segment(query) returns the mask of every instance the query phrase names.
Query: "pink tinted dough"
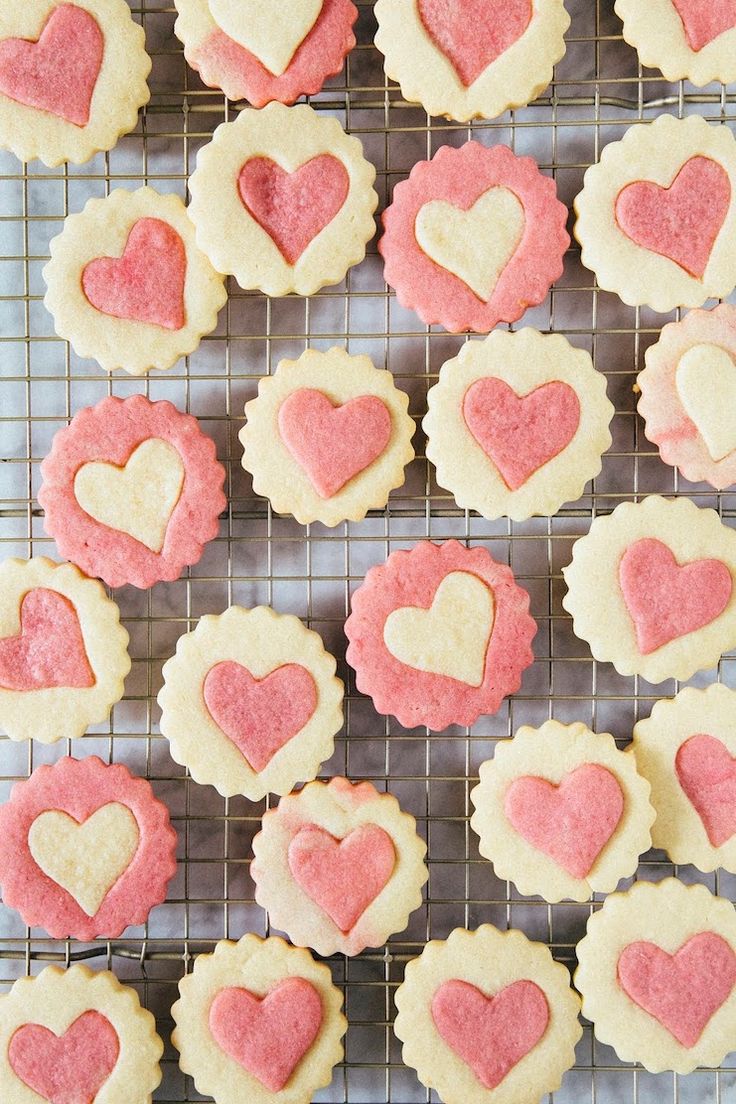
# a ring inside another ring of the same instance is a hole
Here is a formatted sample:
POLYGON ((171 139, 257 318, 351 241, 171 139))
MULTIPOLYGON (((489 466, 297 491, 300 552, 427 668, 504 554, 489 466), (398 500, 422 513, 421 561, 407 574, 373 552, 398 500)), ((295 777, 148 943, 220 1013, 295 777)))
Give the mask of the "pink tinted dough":
POLYGON ((632 943, 623 950, 618 961, 618 980, 625 993, 638 1005, 655 1018, 684 1047, 692 1047, 697 1043, 711 1018, 729 997, 736 981, 736 956, 728 943, 718 934, 706 931, 693 936, 674 955, 670 955, 653 943, 643 941, 632 943))
POLYGON ((533 981, 521 980, 512 983, 493 996, 488 997, 472 984, 458 979, 443 982, 434 995, 431 1006, 432 1017, 438 1032, 451 1049, 471 1068, 478 1079, 487 1089, 495 1089, 508 1074, 542 1039, 549 1021, 549 1009, 545 993, 533 981))
POLYGON ((92 98, 102 63, 104 51, 104 38, 98 23, 88 11, 72 4, 62 4, 51 11, 37 42, 19 38, 10 38, 0 41, 0 92, 16 102, 48 112, 81 128, 88 123, 92 98))
POLYGON ((321 154, 311 159, 291 174, 267 157, 253 157, 242 166, 238 179, 238 188, 241 201, 253 218, 272 239, 288 264, 294 265, 317 236, 338 214, 347 198, 350 182, 347 170, 338 158, 330 154, 321 154))
POLYGON ((103 313, 122 319, 156 325, 174 331, 183 328, 186 322, 184 296, 187 260, 184 244, 178 232, 168 223, 156 218, 142 218, 135 223, 129 234, 123 254, 120 258, 99 258, 88 263, 82 274, 83 291, 91 305, 103 313))
POLYGON ((714 245, 728 213, 731 201, 731 186, 728 174, 720 164, 704 156, 695 156, 685 163, 668 189, 650 181, 637 181, 626 186, 617 196, 615 207, 616 221, 621 229, 635 244, 670 259, 695 278, 703 279, 714 245))
POLYGON ((16 1030, 8 1045, 8 1059, 12 1069, 22 1082, 52 1104, 93 1104, 99 1091, 108 1079, 117 1062, 120 1048, 118 1035, 110 1021, 98 1011, 90 1010, 79 1016, 61 1036, 38 1024, 26 1024, 16 1030))
POLYGON ((688 43, 693 51, 698 52, 722 34, 736 27, 736 0, 672 0, 673 5, 682 21, 688 43))
POLYGON ((712 846, 719 847, 729 841, 736 832, 736 761, 722 742, 714 737, 706 734, 696 734, 683 743, 678 750, 675 761, 676 773, 681 787, 701 819, 712 846))
POLYGON ((35 588, 24 595, 20 608, 20 634, 0 639, 0 689, 19 691, 31 691, 59 687, 79 689, 92 687, 96 681, 86 653, 81 625, 75 608, 70 600, 58 592, 45 588, 35 588))
POLYGON ((222 989, 213 1000, 209 1014, 210 1031, 221 1048, 273 1093, 278 1092, 286 1086, 297 1066, 317 1038, 323 1019, 321 998, 314 986, 304 978, 290 977, 280 983, 262 999, 243 987, 222 989))
POLYGON ((217 664, 209 670, 203 684, 203 694, 207 709, 215 722, 240 751, 254 771, 263 771, 278 750, 299 733, 309 721, 317 706, 317 690, 311 673, 299 664, 287 664, 278 668, 261 680, 256 680, 245 667, 234 661, 225 661, 217 664))
POLYGON ((533 14, 531 0, 418 0, 417 8, 420 19, 428 35, 443 54, 448 57, 463 84, 469 88, 485 69, 521 37, 529 25, 533 14))
POLYGON ((552 381, 542 385, 522 398, 503 380, 494 377, 476 380, 466 391, 463 401, 463 417, 472 435, 497 468, 509 489, 517 490, 540 468, 564 450, 576 433, 580 419, 580 403, 575 390, 563 381, 552 381))
POLYGON ((523 838, 556 862, 574 878, 584 879, 617 828, 624 810, 624 796, 616 777, 607 769, 597 764, 587 763, 569 772, 558 786, 540 777, 524 776, 513 781, 506 792, 504 807, 506 817, 523 838))
POLYGON ((292 456, 305 471, 318 494, 326 499, 337 493, 356 475, 364 470, 383 453, 390 440, 392 427, 390 411, 378 397, 370 395, 359 396, 340 406, 334 406, 327 396, 315 389, 303 388, 291 393, 280 406, 278 413, 279 433, 292 456))
POLYGON ((375 824, 366 824, 355 829, 340 841, 315 824, 301 828, 291 840, 288 851, 288 864, 294 878, 303 891, 323 910, 345 935, 349 932, 387 884, 397 863, 393 841, 387 832, 375 824))
POLYGON ((728 605, 732 591, 732 576, 726 564, 714 559, 699 560, 680 566, 668 546, 655 538, 643 538, 626 548, 619 566, 619 579, 625 603, 635 626, 638 648, 643 655, 649 654, 673 640, 704 627, 716 619, 728 605))

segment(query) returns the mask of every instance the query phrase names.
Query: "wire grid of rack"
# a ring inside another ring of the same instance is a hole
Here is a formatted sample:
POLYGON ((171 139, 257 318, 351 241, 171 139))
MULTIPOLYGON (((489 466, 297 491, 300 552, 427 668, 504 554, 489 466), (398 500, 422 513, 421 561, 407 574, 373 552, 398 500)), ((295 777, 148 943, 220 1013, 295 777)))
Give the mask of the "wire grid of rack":
MULTIPOLYGON (((135 133, 82 167, 51 170, 0 157, 0 555, 56 554, 35 500, 39 466, 53 435, 79 408, 110 394, 167 398, 200 418, 228 469, 229 507, 218 538, 183 579, 142 593, 126 587, 115 594, 131 637, 133 669, 113 717, 79 740, 49 747, 19 745, 0 739, 0 799, 6 799, 12 782, 64 754, 98 754, 145 774, 169 806, 180 837, 180 868, 166 904, 155 910, 147 924, 110 943, 54 942, 0 905, 0 988, 52 961, 113 968, 156 1014, 166 1046, 158 1102, 202 1100, 179 1070, 168 1038, 178 978, 216 939, 269 929, 254 901, 247 865, 263 807, 198 786, 170 758, 156 725, 161 665, 201 614, 265 602, 305 618, 337 656, 347 685, 346 724, 323 775, 343 773, 391 790, 415 817, 429 844, 430 879, 425 904, 385 949, 331 962, 350 1020, 345 1059, 317 1102, 412 1104, 433 1099, 404 1066, 391 1030, 392 996, 407 961, 429 938, 487 921, 521 928, 570 966, 592 904, 555 904, 522 898, 480 858, 468 821, 469 795, 480 763, 523 723, 580 719, 626 743, 636 719, 678 688, 672 681, 657 688, 594 663, 561 609, 561 567, 597 512, 608 512, 622 499, 654 492, 687 494, 735 524, 735 498, 680 481, 643 438, 635 413, 634 376, 664 319, 598 291, 572 247, 564 275, 543 305, 528 312, 522 323, 563 334, 592 353, 615 403, 614 444, 594 485, 552 519, 490 523, 460 510, 435 483, 417 432, 417 459, 386 510, 332 530, 274 516, 240 468, 237 436, 244 403, 282 357, 338 343, 391 369, 421 419, 427 388, 464 339, 426 328, 386 288, 375 246, 342 285, 307 299, 270 300, 232 287, 218 330, 185 363, 141 381, 118 375, 111 379, 92 362, 80 362, 58 337, 44 308, 41 270, 64 215, 114 187, 136 188, 143 182, 184 196, 197 151, 219 123, 243 108, 204 88, 187 65, 173 31, 174 9, 148 0, 130 0, 154 60, 152 98, 135 133), (345 663, 343 627, 351 594, 369 567, 394 550, 426 537, 480 543, 511 566, 530 595, 538 627, 535 662, 514 699, 472 727, 431 735, 381 717, 357 693, 345 663)), ((586 167, 631 124, 667 110, 678 115, 697 110, 713 122, 736 125, 736 90, 713 86, 701 92, 642 72, 612 12, 612 0, 567 0, 573 17, 567 52, 548 91, 530 107, 469 127, 429 118, 384 81, 370 0, 359 0, 358 44, 341 75, 309 102, 359 136, 376 167, 382 208, 416 161, 473 137, 535 156, 570 206, 586 167)), ((736 1102, 736 1061, 684 1077, 649 1074, 619 1062, 612 1050, 595 1042, 587 1024, 576 1066, 553 1099, 558 1103, 736 1102)), ((678 872, 736 900, 736 880, 729 875, 702 876, 688 868, 678 872)), ((639 876, 655 879, 673 870, 659 853, 646 855, 639 876)), ((718 670, 693 681, 736 681, 733 657, 724 657, 718 670)))

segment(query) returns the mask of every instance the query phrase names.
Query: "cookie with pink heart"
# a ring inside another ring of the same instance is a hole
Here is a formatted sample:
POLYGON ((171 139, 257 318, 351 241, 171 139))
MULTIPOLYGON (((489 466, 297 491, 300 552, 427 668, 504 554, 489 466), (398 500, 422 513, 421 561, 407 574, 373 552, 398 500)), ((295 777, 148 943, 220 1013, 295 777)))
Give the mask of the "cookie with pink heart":
POLYGON ((163 1075, 159 1064, 164 1049, 152 1014, 141 1006, 136 989, 120 983, 113 973, 76 964, 65 970, 52 964, 34 976, 19 978, 7 992, 0 994, 0 1096, 4 1101, 25 1104, 42 1100, 51 1104, 93 1104, 104 1099, 107 1104, 148 1104, 163 1075))
POLYGON ((374 8, 378 24, 376 46, 384 54, 386 75, 399 83, 403 98, 422 105, 428 113, 465 122, 478 117, 494 118, 510 108, 530 103, 547 87, 553 75, 553 66, 565 55, 565 33, 571 21, 561 0, 433 0, 378 0, 374 8))
POLYGON ((297 1104, 310 1104, 317 1090, 330 1084, 334 1066, 343 1059, 342 1037, 348 1025, 341 1011, 343 996, 333 983, 329 967, 315 961, 307 949, 292 947, 279 937, 262 938, 248 933, 236 943, 224 940, 217 943, 212 954, 197 956, 192 972, 179 981, 180 997, 171 1010, 175 1025, 172 1041, 180 1053, 180 1068, 193 1077, 198 1091, 220 1101, 247 1100, 252 1104, 271 1104, 278 1097, 297 1104))
POLYGON ((422 903, 422 888, 428 876, 424 860, 426 849, 411 815, 402 811, 393 795, 378 792, 369 782, 354 783, 339 777, 326 782, 315 781, 281 800, 277 808, 264 813, 261 830, 253 842, 254 857, 251 868, 256 900, 267 912, 272 926, 287 933, 293 944, 310 947, 323 956, 338 953, 355 956, 367 947, 381 947, 391 935, 406 929, 410 916, 422 903))
POLYGON ((731 901, 715 896, 703 884, 686 885, 672 877, 658 883, 638 881, 628 892, 612 894, 588 920, 586 937, 577 946, 578 967, 574 982, 583 999, 582 1014, 592 1022, 597 1040, 614 1048, 622 1062, 640 1062, 651 1074, 671 1070, 685 1075, 699 1066, 718 1067, 732 1049, 736 1022, 736 915, 731 901))
POLYGON ((107 765, 95 756, 81 760, 65 757, 53 764, 37 767, 28 780, 14 784, 9 800, 0 808, 0 829, 7 844, 0 855, 0 881, 6 906, 17 909, 29 927, 42 927, 55 939, 71 937, 86 941, 99 937, 117 938, 127 926, 144 924, 153 908, 165 901, 167 885, 176 872, 176 838, 166 806, 156 798, 149 783, 135 776, 122 764, 107 765))
POLYGON ((242 793, 251 800, 261 800, 267 793, 288 794, 296 783, 311 780, 334 751, 334 737, 343 725, 343 683, 335 676, 336 660, 325 650, 321 637, 292 615, 282 615, 263 605, 252 610, 233 605, 222 614, 203 616, 193 631, 178 638, 175 654, 163 667, 164 684, 158 696, 161 732, 169 739, 171 757, 188 768, 197 783, 213 785, 224 797, 242 793))
POLYGON ((564 966, 554 962, 548 948, 513 929, 503 932, 487 923, 472 931, 456 927, 445 940, 429 941, 419 957, 409 962, 395 997, 398 1012, 393 1029, 403 1045, 403 1062, 415 1070, 421 1082, 448 1104, 487 1104, 491 1101, 534 1101, 560 1088, 564 1073, 575 1063, 575 1046, 583 1033, 578 1018, 580 1003, 564 966))
POLYGON ((574 202, 577 220, 573 231, 582 248, 582 263, 594 272, 601 288, 617 293, 627 305, 647 305, 662 313, 678 307, 700 307, 707 299, 728 297, 736 284, 736 140, 728 127, 710 124, 697 114, 681 119, 662 114, 652 123, 632 125, 621 140, 605 146, 599 162, 586 171, 583 189, 574 202))
POLYGON ((326 285, 339 283, 351 267, 363 260, 367 243, 376 232, 373 215, 379 200, 374 188, 375 168, 366 159, 359 139, 347 135, 336 118, 322 116, 304 103, 293 108, 274 101, 260 110, 242 110, 233 122, 220 124, 209 143, 198 152, 196 169, 188 182, 192 199, 188 210, 196 226, 198 246, 207 254, 217 270, 234 276, 244 289, 258 289, 270 296, 311 295, 326 285))
POLYGON ((563 271, 563 255, 571 242, 565 228, 568 211, 558 199, 554 180, 542 174, 533 158, 516 156, 509 147, 499 145, 489 148, 471 140, 458 148, 443 146, 430 161, 417 162, 408 178, 395 186, 391 204, 382 214, 384 233, 378 245, 385 262, 385 278, 404 308, 415 310, 426 324, 439 324, 451 332, 470 330, 486 334, 500 322, 515 322, 528 307, 540 304, 563 271))
POLYGON ((371 510, 385 507, 390 491, 404 483, 404 468, 415 457, 411 442, 416 426, 408 413, 409 397, 395 386, 392 373, 376 369, 368 356, 349 356, 343 349, 335 347, 325 352, 309 349, 297 360, 282 360, 274 374, 260 379, 257 397, 245 405, 246 424, 238 435, 243 446, 243 467, 252 474, 254 491, 269 498, 274 511, 292 514, 302 525, 317 521, 332 527, 346 520, 359 521, 371 510))
POLYGON ((391 554, 385 563, 372 567, 352 597, 351 612, 344 628, 349 641, 346 657, 356 673, 356 689, 372 698, 378 713, 394 715, 405 728, 423 725, 439 732, 451 725, 472 725, 480 715, 496 713, 505 697, 520 688, 522 672, 533 662, 531 643, 538 627, 529 613, 529 595, 516 583, 510 567, 496 562, 483 547, 467 548, 454 539, 438 545, 427 541, 391 554))
POLYGON ((23 162, 38 158, 51 167, 67 162, 78 164, 89 160, 95 153, 111 149, 121 136, 135 128, 139 110, 150 98, 147 80, 152 63, 145 49, 145 35, 124 0, 28 0, 22 4, 5 4, 0 15, 0 147, 11 150, 23 162))
POLYGON ((82 212, 66 217, 61 233, 50 242, 50 259, 43 271, 47 287, 44 303, 53 316, 57 333, 71 343, 78 356, 94 358, 106 371, 123 369, 133 375, 171 368, 181 357, 192 353, 217 324, 218 314, 227 297, 223 279, 196 244, 194 227, 181 200, 175 194, 163 195, 148 186, 133 192, 117 189, 103 199, 89 199, 82 212))
POLYGON ((659 69, 668 81, 688 80, 698 88, 715 81, 726 84, 736 80, 736 0, 652 0, 643 6, 635 0, 616 0, 615 11, 623 23, 623 38, 636 49, 642 66, 659 69))
POLYGON ((196 563, 219 530, 219 516, 227 503, 222 489, 226 472, 216 459, 215 446, 192 415, 182 413, 167 401, 152 402, 141 394, 124 400, 112 396, 79 411, 68 426, 58 431, 41 466, 42 482, 37 498, 44 511, 44 524, 60 551, 86 572, 115 587, 127 584, 146 589, 159 581, 178 579, 184 567, 196 563))

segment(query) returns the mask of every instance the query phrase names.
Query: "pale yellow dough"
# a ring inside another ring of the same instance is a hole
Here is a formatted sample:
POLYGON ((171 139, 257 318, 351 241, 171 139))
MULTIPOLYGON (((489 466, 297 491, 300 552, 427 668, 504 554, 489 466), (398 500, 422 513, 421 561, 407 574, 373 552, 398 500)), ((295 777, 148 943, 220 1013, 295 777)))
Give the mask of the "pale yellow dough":
POLYGON ((318 19, 323 5, 323 0, 289 0, 286 4, 281 0, 209 0, 208 4, 211 15, 225 34, 255 56, 269 72, 280 77, 288 67, 295 53, 318 19))
POLYGON ((636 49, 642 66, 660 69, 667 81, 686 79, 698 88, 715 81, 729 83, 736 80, 736 27, 720 35, 697 52, 689 44, 683 23, 671 0, 615 0, 615 12, 623 22, 623 36, 626 42, 636 49))

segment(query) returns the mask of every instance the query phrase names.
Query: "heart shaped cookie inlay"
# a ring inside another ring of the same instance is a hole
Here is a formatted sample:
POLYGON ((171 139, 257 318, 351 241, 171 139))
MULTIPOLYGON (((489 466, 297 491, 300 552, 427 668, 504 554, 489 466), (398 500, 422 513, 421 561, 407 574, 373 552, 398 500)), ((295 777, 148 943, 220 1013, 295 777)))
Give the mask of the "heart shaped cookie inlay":
POLYGON ((490 65, 525 33, 533 16, 532 0, 422 0, 418 0, 417 8, 420 19, 427 33, 438 48, 450 61, 463 85, 469 87, 490 65))
POLYGON ((95 677, 88 660, 78 614, 70 600, 56 591, 45 588, 35 588, 24 595, 20 608, 20 634, 0 639, 0 689, 28 691, 65 687, 79 689, 89 688, 95 684, 95 677))
POLYGON ((675 760, 675 769, 680 786, 700 817, 712 847, 720 847, 731 839, 736 833, 736 761, 724 744, 713 736, 705 734, 696 734, 684 742, 678 750, 675 760))
POLYGON ((736 0, 671 0, 683 24, 688 44, 693 51, 699 52, 721 35, 736 27, 736 0))
POLYGON ((289 66, 296 52, 319 18, 324 0, 227 0, 208 0, 209 8, 214 19, 225 34, 254 55, 273 76, 281 76, 289 66))
POLYGON ((723 459, 736 449, 736 360, 724 349, 715 345, 705 343, 694 346, 685 353, 677 365, 675 379, 677 391, 685 411, 701 435, 712 459, 717 462, 723 459))
POLYGON ((99 1011, 89 1010, 78 1017, 61 1036, 37 1023, 24 1024, 13 1033, 8 1046, 8 1060, 12 1069, 21 1081, 50 1104, 94 1104, 101 1089, 112 1073, 118 1060, 120 1045, 116 1030, 107 1018, 99 1011))

